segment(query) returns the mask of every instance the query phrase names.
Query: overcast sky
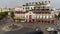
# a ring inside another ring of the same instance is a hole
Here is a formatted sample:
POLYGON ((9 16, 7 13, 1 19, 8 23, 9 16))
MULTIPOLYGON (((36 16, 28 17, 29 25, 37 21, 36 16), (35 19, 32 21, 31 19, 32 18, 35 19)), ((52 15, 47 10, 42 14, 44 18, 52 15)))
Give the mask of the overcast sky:
MULTIPOLYGON (((0 0, 0 7, 13 7, 20 6, 28 2, 34 2, 37 1, 35 2, 42 1, 46 1, 44 0, 0 0)), ((56 8, 60 8, 60 0, 50 0, 51 2, 51 6, 55 7, 56 8)))

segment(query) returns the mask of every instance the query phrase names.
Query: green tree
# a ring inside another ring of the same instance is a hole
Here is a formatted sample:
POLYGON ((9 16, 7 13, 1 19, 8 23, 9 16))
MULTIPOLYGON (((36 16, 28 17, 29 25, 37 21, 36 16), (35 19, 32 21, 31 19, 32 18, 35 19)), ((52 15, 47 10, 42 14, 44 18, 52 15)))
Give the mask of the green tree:
POLYGON ((4 18, 3 17, 1 12, 0 15, 0 19, 4 18))
POLYGON ((58 16, 59 18, 60 16, 60 12, 58 16))
POLYGON ((0 19, 1 19, 7 16, 8 14, 8 12, 0 12, 0 19))
POLYGON ((8 12, 4 12, 6 16, 7 14, 8 16, 8 12))
POLYGON ((14 16, 14 12, 12 11, 10 15, 11 15, 12 19, 14 16))

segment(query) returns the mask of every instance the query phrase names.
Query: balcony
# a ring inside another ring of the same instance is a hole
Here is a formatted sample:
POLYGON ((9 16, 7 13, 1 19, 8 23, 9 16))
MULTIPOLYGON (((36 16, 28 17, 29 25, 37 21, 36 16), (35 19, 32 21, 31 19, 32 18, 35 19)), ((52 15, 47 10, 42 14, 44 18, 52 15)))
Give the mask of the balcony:
POLYGON ((48 10, 34 10, 33 12, 37 14, 50 14, 52 13, 48 10))

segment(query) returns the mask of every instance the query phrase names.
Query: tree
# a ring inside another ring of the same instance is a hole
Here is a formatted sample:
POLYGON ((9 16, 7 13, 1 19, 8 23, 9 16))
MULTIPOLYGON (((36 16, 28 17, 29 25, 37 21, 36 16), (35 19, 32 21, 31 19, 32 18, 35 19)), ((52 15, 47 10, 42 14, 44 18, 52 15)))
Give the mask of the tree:
POLYGON ((58 16, 59 18, 60 16, 60 12, 58 16))
POLYGON ((0 13, 0 19, 4 18, 3 17, 2 13, 0 13))
POLYGON ((13 19, 14 16, 14 12, 10 12, 12 13, 10 14, 13 19))
POLYGON ((1 19, 7 16, 8 14, 8 12, 0 12, 0 19, 1 19))
POLYGON ((7 14, 8 16, 8 12, 4 12, 6 16, 7 14))

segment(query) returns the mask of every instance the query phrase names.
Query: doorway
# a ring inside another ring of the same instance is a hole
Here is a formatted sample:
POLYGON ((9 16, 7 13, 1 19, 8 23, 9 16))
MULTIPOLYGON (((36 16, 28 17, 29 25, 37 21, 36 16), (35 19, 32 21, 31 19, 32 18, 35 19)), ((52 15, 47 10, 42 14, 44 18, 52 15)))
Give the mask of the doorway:
POLYGON ((29 15, 29 22, 32 22, 32 15, 29 15))

